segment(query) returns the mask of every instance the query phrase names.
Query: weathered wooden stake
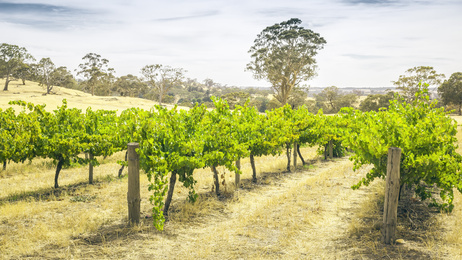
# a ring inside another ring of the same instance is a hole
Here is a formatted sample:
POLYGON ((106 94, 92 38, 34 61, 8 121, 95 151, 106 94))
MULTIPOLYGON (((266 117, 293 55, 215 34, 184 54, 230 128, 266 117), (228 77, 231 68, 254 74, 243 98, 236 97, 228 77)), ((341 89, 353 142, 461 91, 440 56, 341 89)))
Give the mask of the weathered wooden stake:
MULTIPOLYGON (((240 175, 239 173, 235 173, 235 188, 238 189, 239 187, 240 179, 240 175)), ((235 163, 237 168, 240 170, 241 168, 241 162, 239 158, 235 163)))
POLYGON ((140 192, 139 169, 139 156, 135 150, 140 147, 138 143, 129 143, 127 153, 128 151, 128 194, 127 192, 129 222, 138 224, 140 221, 140 192))
POLYGON ((385 197, 384 206, 383 225, 382 230, 382 242, 386 244, 394 243, 395 239, 395 234, 397 222, 397 213, 398 201, 400 186, 400 166, 401 148, 391 147, 388 150, 387 174, 386 177, 385 197))
POLYGON ((329 159, 333 159, 333 140, 329 140, 328 146, 329 152, 329 159))
POLYGON ((294 142, 293 155, 293 159, 294 171, 296 171, 297 163, 297 146, 298 146, 297 142, 294 142))

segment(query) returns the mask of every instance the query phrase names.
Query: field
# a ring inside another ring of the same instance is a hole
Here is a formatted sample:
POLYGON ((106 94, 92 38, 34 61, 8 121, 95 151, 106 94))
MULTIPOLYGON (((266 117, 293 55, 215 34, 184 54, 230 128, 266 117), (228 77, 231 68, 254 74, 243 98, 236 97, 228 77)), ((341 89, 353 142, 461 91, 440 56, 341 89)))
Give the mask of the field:
MULTIPOLYGON (((22 164, 8 164, 6 171, 0 172, 0 258, 7 259, 181 259, 462 259, 462 196, 456 192, 455 209, 451 214, 441 213, 427 207, 416 199, 409 199, 410 205, 399 207, 398 236, 404 243, 385 247, 380 241, 380 229, 382 217, 384 182, 377 179, 372 185, 355 190, 349 188, 368 173, 368 166, 353 173, 353 164, 346 158, 325 161, 316 154, 316 148, 304 147, 301 152, 310 164, 298 167, 295 173, 285 172, 286 155, 256 158, 258 181, 255 185, 251 181, 251 168, 248 159, 242 161, 241 187, 234 190, 234 174, 219 168, 226 183, 224 193, 218 198, 212 190, 212 174, 210 169, 196 170, 195 175, 199 200, 193 205, 186 201, 187 189, 177 184, 169 218, 163 231, 156 231, 152 225, 146 175, 141 174, 141 200, 142 222, 139 226, 127 225, 127 177, 117 178, 119 166, 116 161, 124 158, 123 151, 105 159, 101 165, 95 168, 95 185, 87 185, 88 167, 73 167, 63 170, 60 177, 61 189, 53 189, 54 166, 50 160, 38 159, 22 164)), ((48 109, 55 109, 65 97, 70 107, 121 110, 133 106, 148 109, 155 102, 123 97, 94 97, 74 90, 58 89, 55 95, 42 96, 44 89, 32 83, 25 86, 11 84, 10 91, 0 93, 0 108, 6 108, 9 100, 20 99, 36 103, 46 103, 48 109)), ((460 131, 457 137, 462 140, 460 131)))

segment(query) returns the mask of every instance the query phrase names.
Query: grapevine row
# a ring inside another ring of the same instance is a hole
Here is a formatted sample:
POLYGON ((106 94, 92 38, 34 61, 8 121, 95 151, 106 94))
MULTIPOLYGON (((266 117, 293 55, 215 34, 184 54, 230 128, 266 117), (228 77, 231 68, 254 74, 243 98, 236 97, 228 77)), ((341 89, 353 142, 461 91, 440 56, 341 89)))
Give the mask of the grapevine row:
MULTIPOLYGON (((213 99, 216 109, 209 110, 204 106, 197 106, 189 110, 169 109, 157 105, 149 111, 133 108, 122 111, 119 116, 113 111, 87 109, 85 113, 78 109, 68 108, 65 99, 62 105, 52 112, 46 112, 43 106, 17 101, 9 103, 22 106, 22 111, 17 113, 11 108, 0 112, 1 140, 0 161, 6 166, 7 161, 22 162, 38 157, 53 159, 57 166, 55 176, 56 189, 60 170, 74 161, 98 165, 94 156, 106 156, 125 149, 128 142, 138 142, 141 167, 147 175, 150 183, 149 189, 152 193, 150 199, 153 206, 153 223, 160 230, 167 216, 175 184, 179 180, 189 191, 188 199, 193 203, 196 199, 194 169, 210 167, 213 173, 215 193, 220 194, 220 183, 216 167, 223 166, 239 175, 240 171, 234 163, 242 158, 250 157, 253 173, 253 180, 256 181, 255 156, 272 155, 286 153, 288 160, 287 168, 290 172, 291 149, 296 153, 300 145, 318 146, 321 153, 327 154, 327 143, 334 142, 333 154, 343 156, 345 146, 355 153, 350 157, 355 163, 355 170, 365 164, 372 164, 374 169, 353 188, 368 184, 376 178, 384 178, 386 173, 387 148, 393 146, 403 148, 400 185, 415 185, 417 194, 423 199, 430 198, 431 188, 435 185, 441 189, 441 197, 445 202, 439 205, 451 210, 454 187, 462 192, 462 176, 460 172, 461 156, 454 151, 457 147, 455 136, 457 125, 444 111, 428 100, 428 96, 424 89, 417 94, 415 103, 409 104, 397 97, 387 110, 365 113, 349 108, 344 109, 338 114, 326 117, 320 110, 315 116, 304 107, 294 110, 286 106, 261 114, 252 106, 238 106, 232 112, 226 102, 220 99, 213 99), (82 153, 90 154, 89 158, 82 158, 82 153)), ((88 175, 92 182, 92 170, 88 175)))

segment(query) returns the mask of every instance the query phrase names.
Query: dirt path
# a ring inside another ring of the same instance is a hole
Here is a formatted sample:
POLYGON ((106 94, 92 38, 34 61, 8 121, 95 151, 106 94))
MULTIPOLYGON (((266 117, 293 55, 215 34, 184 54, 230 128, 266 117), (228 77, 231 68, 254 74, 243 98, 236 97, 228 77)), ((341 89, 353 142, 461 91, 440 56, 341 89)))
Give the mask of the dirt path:
MULTIPOLYGON (((290 258, 329 259, 348 258, 357 253, 354 249, 348 248, 345 242, 355 228, 352 219, 368 197, 367 193, 371 192, 371 187, 354 191, 350 187, 366 172, 363 170, 352 172, 352 163, 347 159, 339 159, 334 161, 318 163, 313 169, 267 177, 263 181, 267 183, 255 186, 249 190, 244 189, 234 193, 234 198, 211 205, 216 208, 209 214, 187 223, 172 221, 167 224, 163 232, 158 232, 146 226, 137 231, 128 232, 119 227, 120 238, 114 234, 115 227, 100 232, 101 239, 91 238, 88 243, 81 243, 71 248, 67 257, 86 258, 165 259, 270 259, 290 258)), ((200 204, 195 207, 206 207, 212 204, 200 204)))
MULTIPOLYGON (((383 181, 377 180, 368 187, 361 187, 358 191, 350 188, 369 171, 369 167, 353 172, 353 164, 346 158, 329 161, 318 161, 308 168, 300 169, 294 173, 264 173, 259 175, 259 184, 253 184, 246 178, 238 192, 229 192, 219 199, 206 187, 201 187, 199 200, 193 205, 185 201, 184 195, 174 198, 169 221, 162 232, 155 230, 152 226, 151 219, 143 219, 141 226, 127 227, 125 219, 118 218, 103 225, 95 232, 83 234, 72 239, 68 246, 50 245, 43 247, 41 251, 22 258, 109 259, 455 259, 462 258, 462 250, 459 254, 454 248, 462 248, 456 241, 452 248, 445 246, 444 231, 436 218, 447 218, 442 221, 454 220, 452 216, 431 215, 416 229, 409 228, 405 223, 407 216, 398 220, 398 238, 403 238, 407 243, 399 245, 384 246, 380 241, 380 231, 382 215, 383 181)), ((149 211, 149 205, 143 207, 144 215, 149 211)), ((177 194, 185 194, 178 186, 177 194)))

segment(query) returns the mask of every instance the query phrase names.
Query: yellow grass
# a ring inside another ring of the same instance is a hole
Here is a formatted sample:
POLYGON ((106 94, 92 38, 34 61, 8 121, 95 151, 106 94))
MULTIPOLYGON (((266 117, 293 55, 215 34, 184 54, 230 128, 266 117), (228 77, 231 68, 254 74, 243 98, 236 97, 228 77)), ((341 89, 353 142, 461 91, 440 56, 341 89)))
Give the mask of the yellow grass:
MULTIPOLYGON (((36 104, 45 104, 48 111, 51 111, 62 105, 62 100, 66 99, 68 103, 68 107, 82 109, 84 112, 87 107, 90 107, 94 110, 100 109, 111 110, 117 110, 119 113, 127 108, 136 107, 148 110, 154 105, 159 104, 151 100, 127 97, 94 96, 90 94, 75 90, 58 87, 54 87, 53 90, 54 94, 44 95, 46 93, 46 89, 40 86, 35 82, 26 81, 26 85, 22 85, 22 82, 16 81, 10 82, 8 91, 0 91, 0 108, 5 109, 9 107, 8 102, 14 100, 22 100, 36 104)), ((0 86, 4 86, 4 79, 0 79, 0 86)), ((168 107, 174 107, 170 105, 165 105, 168 107)))

